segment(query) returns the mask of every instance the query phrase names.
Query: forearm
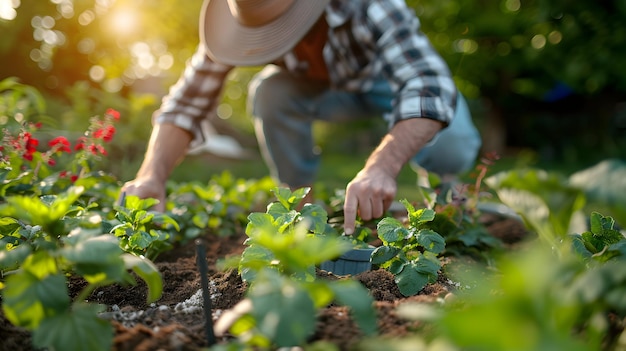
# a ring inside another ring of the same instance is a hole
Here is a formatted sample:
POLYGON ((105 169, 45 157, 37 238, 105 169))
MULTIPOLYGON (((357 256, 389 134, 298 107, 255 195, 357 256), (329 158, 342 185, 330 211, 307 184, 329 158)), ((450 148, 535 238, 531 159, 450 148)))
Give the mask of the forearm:
POLYGON ((189 143, 193 136, 187 131, 171 124, 164 123, 155 125, 150 138, 144 160, 137 174, 137 178, 150 178, 164 183, 170 175, 173 170, 182 159, 186 153, 189 143))
POLYGON ((376 170, 381 171, 394 178, 396 178, 404 165, 423 147, 430 141, 443 126, 442 122, 427 118, 412 118, 398 122, 386 135, 381 142, 366 161, 364 171, 376 170))

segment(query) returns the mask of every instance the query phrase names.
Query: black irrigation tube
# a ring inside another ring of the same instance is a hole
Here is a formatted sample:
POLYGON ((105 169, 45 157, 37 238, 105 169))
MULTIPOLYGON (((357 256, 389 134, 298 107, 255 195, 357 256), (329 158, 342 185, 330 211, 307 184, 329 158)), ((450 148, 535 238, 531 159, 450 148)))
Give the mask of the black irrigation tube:
POLYGON ((213 328, 211 299, 210 297, 208 275, 208 267, 206 259, 206 251, 202 241, 199 239, 195 241, 197 258, 196 262, 198 266, 200 274, 202 287, 203 304, 205 317, 205 329, 208 345, 211 346, 215 344, 216 340, 213 328))

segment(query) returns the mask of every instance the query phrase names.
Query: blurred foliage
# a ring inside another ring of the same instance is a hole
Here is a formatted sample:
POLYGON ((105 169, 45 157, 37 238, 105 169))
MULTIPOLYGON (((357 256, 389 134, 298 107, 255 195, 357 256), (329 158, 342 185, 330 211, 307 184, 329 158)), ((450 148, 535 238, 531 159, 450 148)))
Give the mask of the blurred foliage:
POLYGON ((417 1, 409 0, 422 20, 424 30, 450 65, 462 90, 470 97, 488 96, 514 93, 542 100, 557 100, 568 93, 595 94, 607 90, 626 91, 626 69, 616 58, 623 56, 626 50, 626 29, 622 20, 626 14, 626 7, 623 2, 611 1, 579 2, 571 0, 536 0, 530 1, 508 0, 493 2, 474 0, 463 1, 441 0, 417 1))
MULTIPOLYGON (((626 108, 622 97, 626 89, 626 66, 620 64, 626 50, 626 27, 622 24, 626 9, 623 2, 604 0, 585 2, 570 0, 503 0, 499 1, 407 0, 422 21, 422 28, 450 66, 460 90, 469 98, 479 129, 502 136, 508 146, 534 149, 540 159, 576 161, 585 156, 595 160, 597 155, 618 156, 626 150, 626 108)), ((133 144, 122 153, 127 158, 139 158, 150 131, 145 125, 169 86, 175 82, 198 43, 198 17, 202 1, 184 3, 168 0, 10 0, 0 13, 0 60, 8 64, 0 65, 0 78, 15 76, 23 83, 34 86, 55 101, 48 103, 61 129, 80 130, 86 122, 76 116, 99 113, 102 105, 120 110, 128 123, 128 135, 120 137, 120 142, 133 144)), ((217 116, 250 137, 254 133, 245 111, 247 84, 258 68, 236 69, 230 76, 217 116)), ((369 121, 360 126, 322 127, 318 132, 320 147, 361 152, 379 141, 381 126, 375 125, 375 134, 368 133, 372 126, 369 121), (354 138, 337 138, 336 133, 354 133, 354 138), (339 146, 329 140, 342 140, 339 146)))

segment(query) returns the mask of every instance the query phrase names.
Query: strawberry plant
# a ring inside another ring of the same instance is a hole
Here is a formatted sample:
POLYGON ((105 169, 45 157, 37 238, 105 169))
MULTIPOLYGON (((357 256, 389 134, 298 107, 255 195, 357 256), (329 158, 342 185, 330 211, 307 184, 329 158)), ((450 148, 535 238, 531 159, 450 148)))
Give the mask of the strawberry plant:
POLYGON ((246 226, 248 213, 258 209, 261 204, 265 205, 271 196, 271 189, 276 186, 276 182, 269 176, 259 180, 236 179, 230 172, 226 171, 221 174, 213 176, 207 184, 202 184, 198 182, 191 182, 180 184, 168 184, 168 196, 166 208, 169 215, 181 225, 180 230, 177 234, 179 240, 184 241, 193 239, 209 230, 220 236, 227 236, 232 235, 246 226))
POLYGON ((428 224, 434 220, 436 211, 426 208, 416 209, 406 200, 402 201, 408 212, 408 227, 398 220, 390 217, 384 218, 378 223, 378 237, 382 240, 382 245, 375 249, 371 258, 372 263, 376 264, 394 274, 397 285, 403 295, 408 296, 414 295, 421 291, 426 284, 435 282, 438 276, 438 272, 442 265, 438 255, 445 250, 445 239, 439 234, 429 228, 428 224))
POLYGON ((604 216, 597 212, 593 212, 590 217, 590 229, 580 234, 576 234, 572 235, 575 250, 584 257, 591 258, 601 261, 607 261, 617 256, 626 256, 626 240, 623 234, 618 231, 615 227, 615 222, 613 218, 609 216, 604 216))
POLYGON ((429 228, 442 235, 445 239, 446 244, 445 255, 468 256, 478 260, 489 262, 492 258, 493 254, 503 248, 502 242, 497 238, 489 234, 481 219, 487 204, 492 195, 488 189, 484 189, 484 180, 488 173, 490 168, 500 157, 494 153, 487 153, 481 158, 474 171, 469 176, 474 180, 468 184, 455 181, 443 182, 439 176, 423 169, 418 169, 418 181, 419 197, 413 205, 432 209, 435 213, 434 219, 428 224, 429 228))
POLYGON ((376 332, 376 319, 372 305, 373 301, 365 288, 356 281, 348 279, 333 281, 316 279, 315 269, 321 262, 334 258, 350 248, 349 242, 338 240, 336 232, 327 224, 327 214, 320 205, 306 203, 299 212, 295 209, 310 189, 304 188, 293 191, 285 188, 274 188, 277 201, 270 203, 265 213, 251 213, 246 231, 248 239, 238 267, 243 280, 249 284, 247 299, 234 309, 236 316, 225 316, 226 320, 235 319, 229 327, 231 332, 244 342, 261 348, 268 348, 273 345, 282 346, 302 345, 315 329, 316 311, 335 301, 350 307, 355 320, 367 335, 376 332))
POLYGON ((176 231, 180 230, 177 222, 169 216, 165 214, 148 210, 156 204, 158 200, 154 199, 140 199, 136 196, 124 197, 124 204, 115 207, 116 212, 115 217, 119 225, 112 221, 108 225, 114 225, 108 232, 114 234, 119 240, 119 244, 122 249, 137 256, 144 256, 153 261, 161 253, 171 249, 173 239, 167 226, 171 226, 176 231))
POLYGON ((7 318, 14 324, 32 330, 34 344, 38 347, 49 347, 60 350, 80 350, 87 346, 93 350, 109 350, 112 338, 112 326, 97 317, 102 307, 84 302, 95 288, 113 283, 134 283, 134 279, 127 270, 132 270, 145 280, 150 288, 149 301, 155 301, 161 294, 161 278, 157 269, 149 260, 123 252, 115 235, 105 234, 97 224, 100 219, 97 215, 82 216, 85 209, 75 204, 85 188, 76 186, 56 196, 52 195, 37 197, 19 195, 8 197, 0 207, 0 241, 3 245, 0 251, 0 268, 5 278, 2 284, 2 308, 7 318), (81 293, 72 300, 68 295, 67 274, 75 274, 84 278, 88 283, 81 293))

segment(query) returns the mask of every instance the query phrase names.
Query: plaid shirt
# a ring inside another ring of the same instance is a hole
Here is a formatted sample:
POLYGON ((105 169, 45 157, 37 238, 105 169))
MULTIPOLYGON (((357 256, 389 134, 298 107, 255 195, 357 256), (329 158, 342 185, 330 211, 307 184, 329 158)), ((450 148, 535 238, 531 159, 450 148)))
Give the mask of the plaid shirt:
MULTIPOLYGON (((448 124, 453 119, 457 91, 447 65, 431 45, 428 39, 420 30, 420 21, 403 0, 332 0, 324 13, 329 27, 328 40, 323 52, 332 88, 346 91, 367 93, 376 79, 387 79, 395 95, 392 111, 384 116, 390 127, 401 120, 419 117, 431 118, 448 124)), ((188 63, 183 74, 164 99, 160 109, 155 114, 155 123, 172 123, 194 134, 194 144, 204 140, 200 126, 201 120, 215 113, 224 79, 233 67, 211 61, 200 46, 188 63)), ((302 70, 302 65, 293 53, 289 51, 278 64, 297 74, 302 70)))

